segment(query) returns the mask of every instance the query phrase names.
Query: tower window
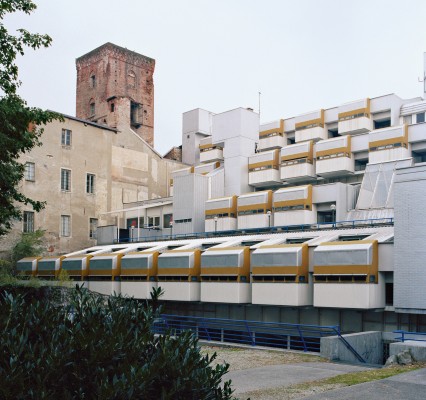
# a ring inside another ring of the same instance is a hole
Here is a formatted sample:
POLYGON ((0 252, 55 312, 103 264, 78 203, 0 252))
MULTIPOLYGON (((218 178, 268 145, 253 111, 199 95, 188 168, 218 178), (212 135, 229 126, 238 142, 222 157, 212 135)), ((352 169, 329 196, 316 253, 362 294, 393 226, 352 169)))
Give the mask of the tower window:
POLYGON ((136 86, 136 75, 133 71, 129 71, 128 76, 128 86, 132 88, 135 88, 136 86))
POLYGON ((91 102, 89 108, 89 112, 90 116, 94 116, 95 114, 95 103, 93 102, 91 102))
POLYGON ((110 108, 111 112, 114 112, 115 110, 115 104, 113 103, 111 103, 110 108))
POLYGON ((93 74, 91 74, 90 79, 90 84, 91 88, 95 88, 96 86, 96 76, 93 74))

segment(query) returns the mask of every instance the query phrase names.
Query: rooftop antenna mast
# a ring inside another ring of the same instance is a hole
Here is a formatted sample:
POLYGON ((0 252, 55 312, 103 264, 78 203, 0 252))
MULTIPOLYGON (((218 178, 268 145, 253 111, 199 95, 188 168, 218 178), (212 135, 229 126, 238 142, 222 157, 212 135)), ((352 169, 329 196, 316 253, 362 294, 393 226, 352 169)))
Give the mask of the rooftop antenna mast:
POLYGON ((258 95, 258 109, 259 117, 260 119, 261 109, 261 93, 259 90, 258 95))

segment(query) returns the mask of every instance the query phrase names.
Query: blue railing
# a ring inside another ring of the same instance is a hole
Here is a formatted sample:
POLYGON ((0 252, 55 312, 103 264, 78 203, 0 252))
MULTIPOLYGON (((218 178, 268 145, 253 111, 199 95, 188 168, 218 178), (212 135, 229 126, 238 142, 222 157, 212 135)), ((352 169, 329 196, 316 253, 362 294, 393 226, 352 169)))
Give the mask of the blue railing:
POLYGON ((185 316, 162 314, 160 318, 154 323, 154 332, 160 334, 170 332, 174 335, 178 335, 184 331, 192 331, 200 340, 234 343, 254 346, 258 346, 315 352, 320 352, 320 341, 321 337, 332 336, 338 336, 342 342, 355 356, 361 362, 366 362, 347 341, 342 337, 339 326, 326 326, 268 322, 241 320, 235 320, 215 318, 207 318, 191 316, 185 316))
POLYGON ((117 243, 137 242, 170 240, 185 239, 193 239, 243 235, 268 233, 287 232, 295 232, 317 230, 343 228, 370 227, 380 225, 394 225, 394 218, 372 218, 374 219, 355 220, 341 221, 312 224, 306 224, 282 226, 277 226, 257 228, 233 230, 210 232, 198 232, 183 234, 169 234, 150 236, 138 236, 121 238, 113 242, 117 243))
POLYGON ((393 331, 393 333, 401 335, 396 337, 395 336, 395 340, 402 342, 406 341, 407 340, 411 341, 426 342, 426 333, 420 332, 412 332, 401 330, 395 330, 397 331, 393 331), (425 339, 419 339, 418 336, 425 337, 425 339))

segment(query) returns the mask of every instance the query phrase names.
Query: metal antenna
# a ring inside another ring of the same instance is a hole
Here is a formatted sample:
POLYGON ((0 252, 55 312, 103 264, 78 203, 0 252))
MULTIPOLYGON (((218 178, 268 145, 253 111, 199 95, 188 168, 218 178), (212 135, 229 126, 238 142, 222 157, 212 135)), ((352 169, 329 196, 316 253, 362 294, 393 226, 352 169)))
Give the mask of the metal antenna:
POLYGON ((258 110, 259 116, 260 118, 261 108, 261 93, 259 90, 258 95, 258 110))

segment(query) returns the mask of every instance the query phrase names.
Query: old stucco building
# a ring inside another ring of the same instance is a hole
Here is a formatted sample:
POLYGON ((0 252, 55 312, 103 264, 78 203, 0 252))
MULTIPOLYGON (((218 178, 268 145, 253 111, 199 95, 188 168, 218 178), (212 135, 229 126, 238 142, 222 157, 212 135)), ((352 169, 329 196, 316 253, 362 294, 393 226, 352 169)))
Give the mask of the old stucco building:
MULTIPOLYGON (((38 229, 46 230, 46 250, 51 254, 61 254, 92 245, 96 242, 96 226, 101 217, 108 222, 108 211, 122 209, 126 204, 169 195, 168 183, 171 177, 171 172, 182 167, 180 162, 163 157, 152 147, 154 139, 154 95, 153 76, 155 60, 127 50, 112 44, 108 43, 76 60, 77 74, 77 95, 76 102, 77 118, 64 115, 64 122, 56 121, 47 125, 42 138, 43 145, 24 155, 21 160, 26 164, 25 177, 21 189, 24 194, 35 200, 46 201, 46 208, 39 213, 34 213, 31 207, 22 206, 24 220, 16 223, 12 232, 0 241, 0 251, 7 252, 22 231, 29 232, 38 229)), ((111 224, 117 223, 111 217, 111 224)))

